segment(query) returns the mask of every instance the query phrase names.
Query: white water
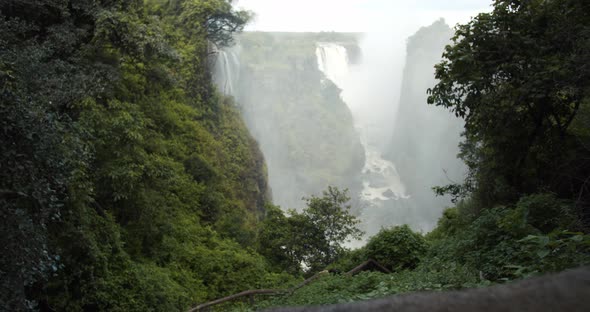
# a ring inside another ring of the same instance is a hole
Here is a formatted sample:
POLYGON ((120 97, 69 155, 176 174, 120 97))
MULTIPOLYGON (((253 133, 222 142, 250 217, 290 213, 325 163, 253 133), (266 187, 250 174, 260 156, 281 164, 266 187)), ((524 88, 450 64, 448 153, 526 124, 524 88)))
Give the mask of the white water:
POLYGON ((363 174, 365 178, 363 182, 363 190, 361 194, 361 199, 372 202, 388 200, 392 199, 409 198, 405 193, 405 188, 401 180, 393 163, 382 158, 381 153, 376 150, 375 147, 365 144, 364 143, 366 160, 363 170, 363 174))
MULTIPOLYGON (((414 230, 430 231, 435 224, 443 205, 431 206, 419 204, 420 194, 410 193, 411 182, 401 180, 395 164, 381 156, 388 149, 391 141, 400 99, 400 89, 405 58, 405 42, 390 34, 378 34, 363 39, 360 44, 363 55, 360 64, 350 65, 345 46, 331 42, 318 42, 315 51, 318 69, 324 73, 325 77, 336 84, 342 91, 341 96, 351 112, 365 151, 365 162, 361 178, 363 187, 361 194, 350 194, 359 198, 359 206, 361 227, 367 234, 366 238, 375 234, 380 228, 403 224, 409 224, 414 230)), ((239 46, 218 53, 214 69, 214 79, 220 91, 227 95, 235 96, 240 93, 238 81, 240 77, 239 46)), ((252 132, 272 133, 273 129, 266 127, 263 122, 249 125, 252 132)), ((427 159, 425 165, 422 161, 415 169, 425 168, 436 174, 435 170, 431 168, 432 160, 427 159)), ((437 126, 432 129, 422 129, 424 134, 436 132, 437 126)), ((409 130, 406 135, 417 140, 421 139, 409 130)), ((248 105, 241 107, 247 120, 248 105)), ((290 191, 287 184, 275 188, 290 191)), ((438 149, 434 148, 433 152, 420 154, 427 155, 434 155, 438 149)), ((356 242, 348 247, 360 246, 363 242, 356 242)), ((279 142, 271 141, 271 146, 279 146, 279 142)), ((271 164, 273 157, 267 157, 267 163, 271 164)), ((289 175, 274 172, 283 178, 289 175)), ((445 184, 443 181, 433 185, 445 184)), ((432 140, 423 144, 432 144, 432 140)), ((272 173, 269 179, 272 184, 272 173)), ((425 181, 426 187, 431 186, 425 181)))
MULTIPOLYGON (((379 84, 372 85, 370 75, 382 77, 374 72, 380 69, 394 71, 390 68, 372 68, 368 74, 366 64, 363 69, 350 67, 345 48, 335 43, 318 43, 316 51, 318 67, 325 75, 329 79, 343 90, 341 96, 352 112, 356 128, 360 135, 365 151, 365 164, 363 170, 363 189, 360 195, 362 208, 360 218, 362 222, 361 226, 368 236, 375 234, 381 227, 404 223, 400 217, 409 213, 409 205, 405 202, 409 197, 393 163, 383 158, 381 152, 384 142, 389 139, 392 127, 391 122, 383 122, 393 118, 391 110, 397 96, 397 92, 381 92, 377 94, 369 94, 383 89, 379 84), (377 108, 381 106, 391 108, 372 112, 370 108, 377 108), (400 203, 392 205, 392 201, 400 203), (371 104, 371 99, 377 99, 371 104)), ((349 247, 361 246, 363 242, 352 242, 349 247)), ((394 82, 390 80, 385 80, 392 84, 388 89, 394 89, 394 82)), ((421 225, 413 224, 413 226, 420 227, 421 225)))
POLYGON ((240 74, 240 64, 238 56, 239 51, 237 51, 238 47, 232 48, 234 49, 220 50, 216 51, 216 58, 214 66, 213 77, 214 82, 220 91, 225 95, 230 95, 234 96, 237 94, 236 89, 240 74))
POLYGON ((317 42, 316 53, 319 70, 323 72, 330 81, 334 82, 338 87, 342 88, 349 76, 349 61, 346 49, 342 46, 335 43, 325 42, 317 42))

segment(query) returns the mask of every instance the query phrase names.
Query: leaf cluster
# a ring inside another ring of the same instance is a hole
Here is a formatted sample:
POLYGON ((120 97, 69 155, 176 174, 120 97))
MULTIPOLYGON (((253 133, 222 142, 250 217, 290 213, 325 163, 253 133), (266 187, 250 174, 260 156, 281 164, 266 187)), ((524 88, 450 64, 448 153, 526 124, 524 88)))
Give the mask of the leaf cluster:
POLYGON ((260 229, 260 252, 273 262, 279 267, 294 273, 300 273, 302 264, 306 266, 308 274, 315 273, 323 269, 342 255, 346 250, 342 244, 351 239, 360 239, 362 233, 356 226, 361 222, 350 213, 350 206, 346 205, 349 200, 346 190, 342 191, 330 185, 321 197, 312 196, 306 199, 308 205, 300 214, 294 210, 289 210, 289 216, 285 216, 278 207, 269 207, 267 216, 260 229))
POLYGON ((583 202, 587 202, 585 181, 589 173, 588 151, 583 143, 588 137, 571 127, 575 119, 584 118, 588 100, 588 84, 590 73, 584 65, 589 58, 590 30, 586 12, 589 8, 586 2, 565 0, 545 1, 495 1, 493 12, 480 14, 467 24, 457 26, 452 45, 447 46, 441 63, 436 66, 436 78, 440 80, 429 92, 428 103, 446 107, 465 120, 465 140, 461 147, 461 157, 469 167, 469 176, 465 184, 437 189, 439 193, 451 193, 464 197, 471 194, 485 206, 515 202, 521 195, 549 189, 565 198, 572 198, 578 195, 583 202))

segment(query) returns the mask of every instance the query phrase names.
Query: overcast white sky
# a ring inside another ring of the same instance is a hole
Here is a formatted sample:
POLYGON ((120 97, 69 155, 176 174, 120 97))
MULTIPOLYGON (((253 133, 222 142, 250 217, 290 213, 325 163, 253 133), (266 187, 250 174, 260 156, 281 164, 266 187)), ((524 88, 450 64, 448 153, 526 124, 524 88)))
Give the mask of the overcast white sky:
POLYGON ((245 30, 278 31, 320 31, 361 32, 374 30, 378 27, 394 27, 415 28, 428 25, 443 16, 451 26, 459 22, 465 22, 478 13, 491 10, 492 0, 236 0, 237 6, 254 12, 256 16, 255 20, 249 24, 245 30))

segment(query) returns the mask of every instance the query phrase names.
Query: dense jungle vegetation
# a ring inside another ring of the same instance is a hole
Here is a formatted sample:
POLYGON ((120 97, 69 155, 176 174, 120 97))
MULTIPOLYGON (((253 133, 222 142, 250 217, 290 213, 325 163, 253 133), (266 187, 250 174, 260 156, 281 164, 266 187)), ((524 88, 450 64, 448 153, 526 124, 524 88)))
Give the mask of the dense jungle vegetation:
POLYGON ((40 309, 47 311, 183 311, 192 304, 244 289, 266 285, 281 276, 269 273, 263 258, 253 251, 268 192, 263 158, 229 99, 218 96, 210 82, 208 56, 211 45, 228 45, 234 32, 241 30, 250 14, 235 10, 228 1, 176 1, 10 0, 0 3, 0 167, 1 238, 2 242, 0 279, 2 310, 40 309))
MULTIPOLYGON (((496 0, 492 13, 483 13, 455 29, 455 35, 436 68, 438 83, 429 90, 429 103, 448 108, 466 121, 460 156, 469 169, 466 181, 435 188, 436 193, 453 195, 456 206, 446 209, 435 230, 426 234, 401 226, 383 229, 358 250, 346 250, 341 244, 360 234, 349 210, 347 192, 332 188, 306 199, 306 209, 285 213, 270 203, 264 160, 231 99, 217 94, 209 75, 211 46, 228 46, 250 17, 248 12, 234 10, 231 0, 3 0, 0 5, 0 311, 186 311, 190 306, 248 289, 288 287, 327 267, 346 271, 368 258, 376 259, 394 273, 365 272, 355 276, 328 275, 290 295, 259 301, 257 308, 280 305, 323 304, 367 299, 414 290, 443 290, 485 285, 590 264, 590 2, 575 0, 496 0)), ((239 303, 219 309, 241 308, 239 303)))

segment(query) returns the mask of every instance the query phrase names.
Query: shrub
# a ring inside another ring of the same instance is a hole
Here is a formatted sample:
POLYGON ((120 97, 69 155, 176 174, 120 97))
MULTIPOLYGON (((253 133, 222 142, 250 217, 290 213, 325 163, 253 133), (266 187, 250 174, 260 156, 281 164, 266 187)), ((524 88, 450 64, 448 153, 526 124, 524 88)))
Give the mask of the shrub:
POLYGON ((338 272, 344 273, 349 271, 353 269, 357 266, 366 261, 368 257, 367 258, 365 247, 357 249, 345 251, 341 257, 336 261, 328 266, 326 269, 330 270, 334 270, 338 272))
POLYGON ((544 233, 548 233, 557 228, 560 228, 573 230, 576 222, 575 214, 573 210, 573 206, 570 201, 559 199, 553 194, 547 193, 540 193, 521 197, 517 203, 515 211, 523 218, 525 222, 529 224, 544 233))
POLYGON ((419 257, 424 254, 427 248, 427 242, 421 234, 414 232, 406 225, 402 225, 386 229, 381 229, 375 236, 371 237, 365 248, 367 257, 372 258, 390 270, 411 269, 416 267, 419 262, 419 257))

